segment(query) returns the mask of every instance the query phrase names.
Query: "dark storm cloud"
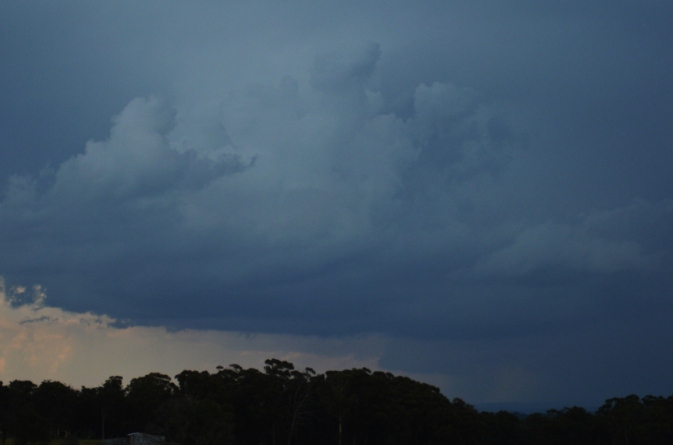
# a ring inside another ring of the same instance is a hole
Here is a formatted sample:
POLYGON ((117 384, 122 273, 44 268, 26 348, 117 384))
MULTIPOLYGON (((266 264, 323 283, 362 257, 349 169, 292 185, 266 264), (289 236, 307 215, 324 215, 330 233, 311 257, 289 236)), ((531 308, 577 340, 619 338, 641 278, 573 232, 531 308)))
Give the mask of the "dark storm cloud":
MULTIPOLYGON (((667 236, 663 233, 639 233, 644 226, 628 219, 666 227, 671 221, 670 203, 637 202, 626 208, 579 216, 569 221, 527 221, 488 198, 506 185, 509 164, 525 154, 512 131, 472 89, 437 82, 414 89, 413 113, 406 121, 389 112, 379 94, 365 87, 371 81, 381 50, 372 43, 341 63, 318 56, 310 82, 313 88, 304 98, 293 78, 285 78, 276 86, 253 85, 231 93, 221 104, 225 146, 201 151, 189 148, 189 128, 183 128, 170 104, 157 98, 134 99, 114 121, 109 140, 88 143, 85 151, 38 178, 16 177, 11 182, 2 208, 5 244, 13 250, 4 267, 10 278, 26 270, 37 270, 37 276, 23 276, 50 287, 56 301, 80 309, 102 309, 113 316, 142 320, 152 313, 179 326, 181 314, 207 319, 210 327, 311 333, 318 319, 324 333, 378 330, 428 336, 425 320, 439 318, 440 325, 466 300, 476 300, 460 313, 470 314, 468 325, 489 318, 481 300, 508 293, 494 285, 482 289, 477 280, 520 280, 519 293, 526 294, 526 279, 535 281, 541 272, 567 279, 573 272, 601 276, 625 271, 651 271, 661 267, 661 252, 648 236, 660 241, 667 236), (180 129, 183 138, 172 138, 172 131, 180 129)), ((526 322, 517 317, 503 325, 526 322)), ((428 324, 440 332, 453 330, 428 324)))
MULTIPOLYGON (((434 2, 391 8, 374 23, 367 18, 379 10, 369 4, 325 10, 296 3, 205 4, 203 13, 174 4, 138 6, 130 16, 119 8, 87 5, 73 13, 85 23, 81 36, 98 36, 104 62, 123 73, 117 85, 96 84, 106 99, 92 114, 109 112, 119 87, 127 97, 105 136, 87 113, 76 112, 94 139, 64 148, 69 126, 39 127, 44 133, 30 160, 20 160, 19 149, 31 141, 25 118, 15 118, 2 135, 9 170, 0 209, 0 271, 10 287, 40 284, 49 291, 49 304, 80 311, 90 310, 142 324, 312 335, 380 333, 399 340, 381 361, 392 368, 468 376, 482 367, 491 394, 534 375, 542 389, 573 372, 558 361, 578 351, 595 361, 586 365, 590 377, 567 394, 591 398, 591 384, 609 363, 622 363, 609 337, 620 325, 629 332, 617 336, 627 353, 646 361, 659 349, 637 346, 673 337, 661 314, 671 314, 670 290, 673 273, 673 203, 670 184, 671 152, 671 40, 664 17, 672 17, 672 7, 654 1, 636 7, 624 2, 564 5, 519 1, 507 5, 481 1, 470 7, 434 2), (462 367, 451 361, 459 355, 468 356, 462 367), (97 33, 92 19, 109 27, 97 33), (157 13, 160 25, 148 25, 157 13)), ((1 90, 18 103, 16 88, 35 104, 36 84, 5 68, 1 74, 14 87, 1 90)), ((67 56, 62 71, 87 80, 104 71, 91 67, 78 74, 67 56)), ((53 66, 41 52, 21 66, 53 66)), ((85 51, 67 35, 54 47, 85 51)), ((61 91, 73 82, 57 76, 48 91, 61 91)), ((32 38, 41 41, 61 25, 51 23, 32 38)), ((23 60, 7 44, 1 48, 10 60, 23 60)), ((564 392, 532 390, 539 397, 556 397, 564 392)), ((625 368, 613 381, 628 381, 633 372, 625 368)), ((45 108, 55 116, 65 112, 58 103, 45 108)), ((12 12, 31 24, 23 9, 12 12)))
MULTIPOLYGON (((38 179, 16 177, 11 181, 3 207, 7 239, 18 247, 29 240, 35 250, 26 258, 51 271, 75 269, 87 264, 112 278, 111 288, 92 291, 92 295, 120 292, 128 269, 135 270, 141 282, 132 293, 134 307, 142 307, 141 293, 173 295, 175 305, 181 305, 184 284, 171 284, 172 290, 163 289, 158 274, 194 280, 193 295, 212 294, 206 300, 236 300, 236 293, 274 296, 273 285, 295 275, 328 275, 341 272, 339 263, 359 262, 371 269, 377 250, 392 248, 399 237, 398 223, 411 233, 423 231, 429 213, 455 212, 442 203, 436 210, 421 212, 413 206, 436 206, 433 186, 450 187, 449 181, 461 182, 478 174, 481 164, 491 164, 499 149, 488 134, 489 114, 479 106, 472 91, 444 84, 420 85, 415 94, 416 117, 405 122, 385 111, 381 98, 364 87, 375 67, 380 49, 374 44, 363 49, 363 59, 348 60, 325 75, 317 67, 311 81, 319 91, 310 101, 300 98, 296 81, 286 77, 277 87, 256 85, 231 93, 222 105, 223 125, 229 145, 202 153, 182 147, 189 144, 189 130, 181 129, 182 138, 171 145, 169 132, 176 127, 171 107, 157 99, 134 99, 116 119, 108 141, 88 143, 85 152, 63 163, 50 177, 48 172, 38 179), (187 257, 193 264, 173 263, 187 257), (441 146, 449 144, 451 149, 442 154, 441 146)), ((9 267, 26 268, 18 251, 9 267)), ((189 302, 197 314, 213 313, 189 302)), ((404 249, 414 243, 403 239, 404 249)))

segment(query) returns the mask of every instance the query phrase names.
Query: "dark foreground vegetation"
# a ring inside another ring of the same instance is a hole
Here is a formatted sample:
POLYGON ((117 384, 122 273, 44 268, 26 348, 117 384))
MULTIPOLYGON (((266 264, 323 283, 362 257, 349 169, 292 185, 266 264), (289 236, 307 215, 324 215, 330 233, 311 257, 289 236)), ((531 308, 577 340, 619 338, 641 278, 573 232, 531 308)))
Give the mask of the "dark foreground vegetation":
POLYGON ((216 372, 185 370, 175 377, 177 384, 167 375, 153 373, 134 379, 125 387, 120 376, 109 377, 100 387, 75 389, 56 381, 44 381, 39 386, 29 381, 14 380, 7 385, 0 384, 0 427, 3 444, 75 443, 79 440, 121 436, 140 431, 164 436, 172 444, 309 445, 340 445, 509 444, 638 445, 673 444, 673 397, 635 396, 609 399, 595 414, 577 406, 524 416, 502 411, 497 413, 479 412, 459 398, 451 400, 441 394, 438 388, 403 377, 364 368, 317 374, 309 368, 299 372, 291 363, 274 359, 267 360, 263 371, 232 365, 227 368, 218 367, 216 372))

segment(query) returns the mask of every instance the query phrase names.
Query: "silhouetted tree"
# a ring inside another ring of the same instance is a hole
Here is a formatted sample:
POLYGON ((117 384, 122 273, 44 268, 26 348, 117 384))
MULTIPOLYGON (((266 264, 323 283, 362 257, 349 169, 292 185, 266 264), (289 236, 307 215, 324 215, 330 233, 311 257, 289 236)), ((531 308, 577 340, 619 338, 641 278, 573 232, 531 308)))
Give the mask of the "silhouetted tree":
POLYGON ((77 427, 76 417, 78 401, 78 392, 71 387, 55 381, 45 380, 34 391, 33 396, 35 404, 40 415, 45 421, 45 425, 49 432, 50 439, 64 438, 69 436, 74 433, 77 427))
POLYGON ((436 387, 386 372, 354 369, 316 374, 310 367, 301 372, 286 360, 268 359, 262 371, 237 365, 218 367, 216 372, 184 370, 173 379, 164 374, 152 373, 136 378, 124 389, 122 377, 112 376, 99 387, 76 390, 59 382, 46 380, 38 386, 27 380, 15 380, 5 387, 0 381, 0 425, 2 440, 13 439, 13 444, 46 444, 55 439, 118 437, 139 430, 163 435, 174 445, 343 445, 347 444, 386 445, 502 445, 513 444, 536 445, 668 445, 673 443, 673 397, 647 396, 641 398, 635 395, 608 399, 595 415, 578 406, 525 416, 502 411, 496 413, 480 412, 460 398, 449 400, 436 387))
POLYGON ((155 426, 153 425, 157 410, 164 405, 168 403, 178 388, 167 375, 153 372, 142 377, 132 379, 126 390, 127 394, 126 398, 128 406, 131 408, 133 417, 132 429, 140 431, 143 430, 150 432, 154 432, 155 426))
POLYGON ((97 390, 97 399, 100 407, 101 419, 101 438, 120 436, 125 433, 125 423, 128 412, 126 405, 126 393, 123 386, 123 378, 120 376, 110 376, 97 390))

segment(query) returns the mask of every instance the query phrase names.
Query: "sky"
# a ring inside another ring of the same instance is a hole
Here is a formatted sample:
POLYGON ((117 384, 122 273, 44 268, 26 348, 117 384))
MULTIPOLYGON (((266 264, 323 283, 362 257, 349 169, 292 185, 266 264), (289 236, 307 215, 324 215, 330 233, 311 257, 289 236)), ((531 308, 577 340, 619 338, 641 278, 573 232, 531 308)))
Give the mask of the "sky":
POLYGON ((439 386, 444 394, 477 404, 510 402, 597 406, 607 398, 632 394, 673 395, 673 323, 673 35, 673 2, 652 0, 532 1, 312 1, 21 1, 0 2, 0 381, 56 379, 76 386, 101 384, 110 374, 132 378, 154 371, 169 373, 233 364, 260 368, 265 358, 282 358, 320 371, 364 366, 406 375, 439 386))

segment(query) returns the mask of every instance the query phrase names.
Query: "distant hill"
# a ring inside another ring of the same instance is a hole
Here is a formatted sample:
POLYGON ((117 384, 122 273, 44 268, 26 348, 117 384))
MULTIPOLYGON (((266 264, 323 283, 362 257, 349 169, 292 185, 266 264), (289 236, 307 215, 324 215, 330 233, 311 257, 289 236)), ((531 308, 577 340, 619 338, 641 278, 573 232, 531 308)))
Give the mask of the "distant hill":
POLYGON ((554 409, 560 410, 565 407, 578 406, 582 407, 590 412, 595 412, 599 407, 582 404, 566 404, 559 402, 499 402, 497 403, 491 403, 475 404, 474 406, 477 410, 487 412, 507 411, 516 414, 528 415, 535 413, 545 413, 549 410, 554 409))

